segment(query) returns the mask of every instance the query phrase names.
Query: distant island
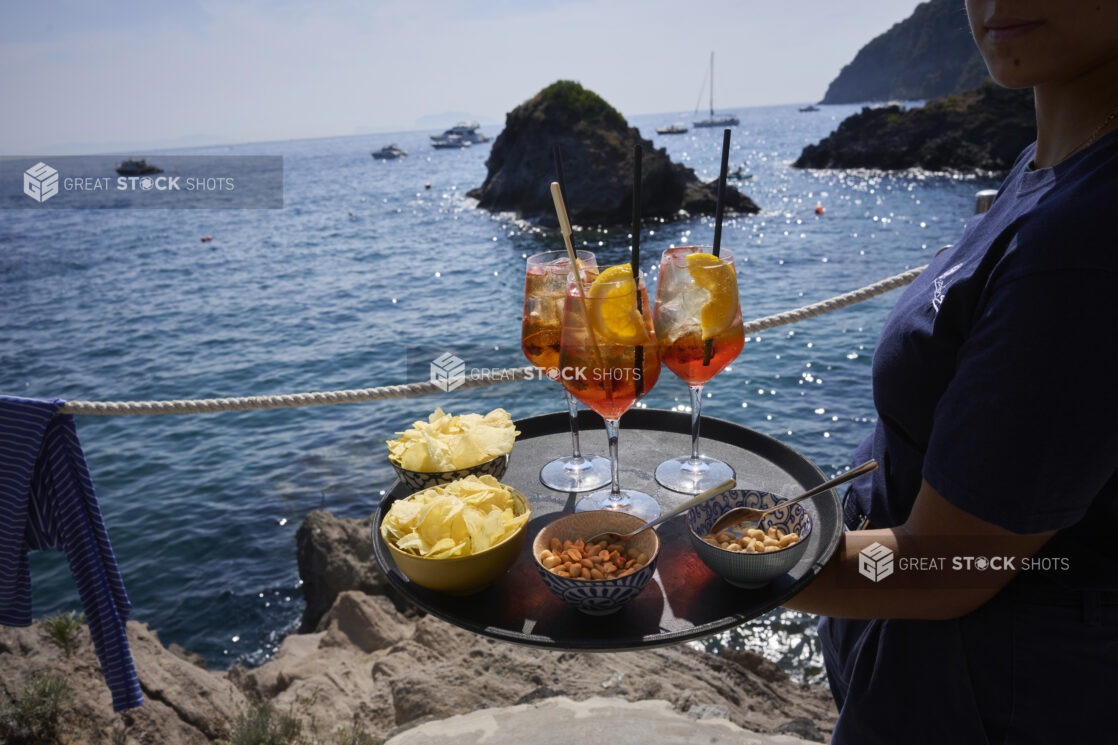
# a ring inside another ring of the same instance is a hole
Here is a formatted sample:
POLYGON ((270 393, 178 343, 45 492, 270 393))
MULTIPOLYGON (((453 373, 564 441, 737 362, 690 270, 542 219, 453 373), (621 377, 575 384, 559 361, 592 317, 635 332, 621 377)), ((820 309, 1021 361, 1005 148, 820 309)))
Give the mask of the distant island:
MULTIPOLYGON (((547 87, 507 115, 505 127, 493 145, 487 163, 487 175, 482 185, 468 192, 485 210, 514 212, 520 217, 548 227, 558 225, 548 185, 556 179, 552 153, 555 144, 561 147, 568 211, 573 223, 589 226, 623 225, 631 221, 632 201, 633 145, 639 142, 643 148, 641 208, 642 217, 675 219, 697 214, 713 215, 715 211, 717 183, 703 183, 691 168, 670 161, 665 148, 656 148, 613 107, 595 93, 575 82, 561 80, 547 87)), ((728 213, 749 214, 760 211, 755 203, 732 186, 727 186, 724 205, 728 213)))
POLYGON ((818 144, 806 146, 793 165, 800 168, 848 168, 903 169, 917 167, 935 171, 1003 172, 1009 169, 1022 149, 1035 139, 1035 119, 1031 89, 1010 90, 988 81, 976 90, 932 100, 922 107, 904 110, 897 106, 867 108, 843 121, 836 130, 818 144))
POLYGON ((977 88, 988 76, 987 70, 974 42, 963 2, 959 0, 931 0, 917 6, 911 16, 867 43, 830 84, 821 104, 840 104, 877 101, 928 100, 977 88))

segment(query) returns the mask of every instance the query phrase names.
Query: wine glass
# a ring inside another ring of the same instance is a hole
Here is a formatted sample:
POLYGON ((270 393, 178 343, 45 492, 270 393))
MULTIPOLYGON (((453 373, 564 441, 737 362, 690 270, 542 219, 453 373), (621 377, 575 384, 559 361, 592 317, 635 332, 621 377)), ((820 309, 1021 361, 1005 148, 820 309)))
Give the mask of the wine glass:
POLYGON ((744 340, 737 279, 732 252, 723 249, 716 258, 708 247, 672 247, 663 252, 658 278, 654 321, 662 363, 688 384, 690 394, 692 447, 690 456, 681 456, 662 462, 655 471, 655 480, 667 489, 696 495, 736 475, 728 464, 700 453, 698 446, 701 402, 704 385, 740 354, 744 340))
POLYGON ((611 487, 593 492, 575 504, 575 512, 603 509, 622 511, 649 521, 660 515, 659 503, 648 494, 632 489, 620 489, 618 455, 619 417, 654 386, 659 376, 660 362, 650 306, 642 276, 634 282, 630 265, 621 265, 602 272, 587 288, 572 280, 567 289, 564 311, 559 364, 561 382, 579 401, 603 416, 609 444, 611 471, 611 487))
MULTIPOLYGON (((525 296, 522 329, 522 349, 529 362, 557 380, 564 301, 570 268, 569 258, 565 249, 540 253, 528 257, 525 284, 525 296)), ((600 456, 581 454, 577 417, 577 402, 570 392, 565 390, 572 437, 572 454, 555 459, 544 465, 540 472, 540 482, 546 487, 563 492, 579 492, 597 488, 607 483, 610 477, 609 460, 600 456)), ((587 251, 577 251, 577 257, 584 274, 592 278, 597 276, 597 267, 594 253, 587 251)))

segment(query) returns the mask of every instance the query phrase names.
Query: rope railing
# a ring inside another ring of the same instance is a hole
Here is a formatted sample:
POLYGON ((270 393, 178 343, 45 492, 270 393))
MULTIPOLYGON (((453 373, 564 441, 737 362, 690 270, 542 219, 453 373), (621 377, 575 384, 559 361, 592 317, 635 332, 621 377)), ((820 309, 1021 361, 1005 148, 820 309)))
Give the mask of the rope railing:
MULTIPOLYGON (((216 412, 260 410, 357 403, 447 392, 447 386, 431 381, 350 390, 226 398, 154 401, 120 401, 112 402, 70 401, 61 407, 60 413, 109 416, 212 413, 216 412)), ((744 324, 744 332, 749 334, 828 313, 869 299, 912 282, 926 266, 921 266, 884 279, 862 288, 802 307, 753 320, 744 324)), ((539 378, 534 367, 525 366, 491 371, 485 374, 468 376, 452 389, 469 388, 539 378)))

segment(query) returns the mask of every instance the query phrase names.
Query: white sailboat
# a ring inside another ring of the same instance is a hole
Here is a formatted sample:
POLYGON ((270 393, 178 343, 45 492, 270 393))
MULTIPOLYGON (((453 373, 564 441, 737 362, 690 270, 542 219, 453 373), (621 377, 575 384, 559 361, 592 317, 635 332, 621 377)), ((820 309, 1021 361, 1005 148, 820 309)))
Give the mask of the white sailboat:
MULTIPOLYGON (((710 58, 710 105, 708 118, 695 120, 693 124, 696 128, 705 127, 719 127, 736 126, 740 124, 739 119, 733 115, 715 116, 713 106, 713 80, 714 54, 712 50, 710 58)), ((698 114, 697 106, 694 114, 698 114)))

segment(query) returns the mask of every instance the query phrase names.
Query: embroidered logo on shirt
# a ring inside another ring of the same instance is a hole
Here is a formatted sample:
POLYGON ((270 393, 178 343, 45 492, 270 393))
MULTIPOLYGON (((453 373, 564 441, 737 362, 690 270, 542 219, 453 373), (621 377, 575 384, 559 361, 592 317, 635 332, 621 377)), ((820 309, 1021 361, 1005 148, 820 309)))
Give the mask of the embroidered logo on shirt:
POLYGON ((964 264, 960 263, 951 267, 933 280, 933 290, 932 305, 935 312, 938 313, 945 296, 946 290, 949 283, 947 279, 962 268, 964 264))

